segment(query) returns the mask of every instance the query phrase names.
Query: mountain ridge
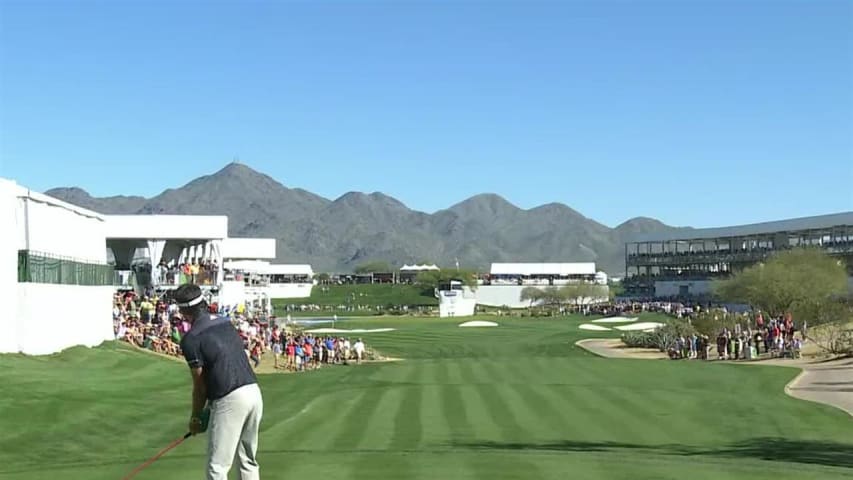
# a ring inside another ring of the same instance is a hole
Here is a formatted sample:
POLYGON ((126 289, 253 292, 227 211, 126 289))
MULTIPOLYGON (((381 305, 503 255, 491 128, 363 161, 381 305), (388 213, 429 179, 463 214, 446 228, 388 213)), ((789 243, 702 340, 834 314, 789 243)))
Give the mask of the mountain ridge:
POLYGON ((201 176, 177 188, 168 188, 150 198, 135 196, 94 197, 81 187, 58 187, 44 193, 65 201, 106 214, 220 214, 229 216, 229 235, 236 237, 268 237, 277 239, 277 261, 311 263, 317 271, 351 271, 357 264, 371 260, 385 260, 399 265, 428 258, 441 265, 452 265, 457 257, 466 268, 486 269, 491 262, 595 261, 599 268, 611 274, 624 273, 624 240, 631 234, 678 230, 653 218, 635 217, 611 228, 585 216, 565 204, 552 202, 525 210, 495 193, 478 194, 430 214, 412 209, 397 199, 380 192, 348 192, 332 200, 299 188, 289 188, 278 181, 243 164, 234 162, 211 174, 201 176))

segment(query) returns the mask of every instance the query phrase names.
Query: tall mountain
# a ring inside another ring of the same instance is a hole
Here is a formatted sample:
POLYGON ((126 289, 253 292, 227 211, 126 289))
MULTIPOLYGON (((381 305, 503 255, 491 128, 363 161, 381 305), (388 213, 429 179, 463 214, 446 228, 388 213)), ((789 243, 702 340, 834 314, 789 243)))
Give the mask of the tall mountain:
POLYGON ((397 200, 381 193, 350 192, 332 201, 304 190, 288 188, 271 178, 239 163, 232 163, 216 173, 198 178, 179 188, 169 189, 154 197, 123 196, 96 198, 79 188, 56 188, 45 193, 62 200, 106 214, 219 214, 229 216, 229 235, 236 237, 276 237, 278 261, 311 263, 317 271, 349 271, 359 263, 379 259, 398 264, 428 259, 447 266, 458 259, 463 266, 486 269, 491 262, 595 261, 601 269, 611 273, 624 272, 624 241, 629 235, 675 229, 656 220, 643 217, 632 219, 614 228, 603 225, 562 204, 553 203, 525 210, 494 194, 477 195, 432 215, 412 210, 397 200))

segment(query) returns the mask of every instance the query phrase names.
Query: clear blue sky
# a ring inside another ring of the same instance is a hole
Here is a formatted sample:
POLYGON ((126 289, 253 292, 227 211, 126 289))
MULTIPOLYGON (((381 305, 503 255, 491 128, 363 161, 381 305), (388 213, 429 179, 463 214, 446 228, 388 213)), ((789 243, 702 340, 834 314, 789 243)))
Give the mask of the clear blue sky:
POLYGON ((558 200, 611 227, 636 215, 652 216, 677 225, 714 226, 853 210, 853 1, 828 1, 516 2, 182 2, 5 2, 0 7, 0 174, 37 190, 75 184, 96 195, 139 194, 150 196, 221 168, 234 157, 292 187, 301 187, 331 198, 352 190, 385 192, 420 210, 432 212, 480 192, 495 192, 526 208, 558 200))

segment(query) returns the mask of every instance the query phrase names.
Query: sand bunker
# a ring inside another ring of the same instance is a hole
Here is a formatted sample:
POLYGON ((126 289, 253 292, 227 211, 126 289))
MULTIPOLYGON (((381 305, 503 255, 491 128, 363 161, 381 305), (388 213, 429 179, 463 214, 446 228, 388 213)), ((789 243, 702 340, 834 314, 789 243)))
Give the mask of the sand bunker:
POLYGON ((592 323, 621 323, 634 322, 638 319, 635 317, 631 318, 619 316, 615 316, 617 317, 612 317, 604 318, 592 321, 592 323))
POLYGON ((599 325, 589 324, 581 324, 578 328, 583 330, 600 331, 609 331, 612 329, 611 328, 599 325))
POLYGON ((495 327, 499 324, 494 322, 489 321, 470 321, 459 324, 459 327, 495 327))
POLYGON ((326 328, 322 328, 318 329, 306 330, 306 333, 318 333, 322 334, 329 333, 372 333, 389 332, 397 329, 391 328, 365 329, 348 329, 326 328))
POLYGON ((641 331, 653 330, 664 325, 664 324, 657 322, 642 322, 638 323, 634 323, 627 325, 622 325, 613 327, 619 330, 624 331, 643 330, 641 331))

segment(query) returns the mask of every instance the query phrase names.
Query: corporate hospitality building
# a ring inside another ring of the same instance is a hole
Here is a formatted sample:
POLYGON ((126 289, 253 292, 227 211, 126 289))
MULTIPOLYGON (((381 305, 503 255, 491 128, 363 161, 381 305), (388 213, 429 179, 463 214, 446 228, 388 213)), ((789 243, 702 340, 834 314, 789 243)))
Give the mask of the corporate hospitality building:
POLYGON ((269 262, 276 257, 274 239, 228 239, 228 218, 224 216, 174 215, 103 215, 28 189, 11 180, 0 178, 0 222, 4 233, 0 237, 0 291, 4 292, 4 315, 0 316, 0 353, 19 352, 30 354, 52 353, 74 345, 92 346, 113 338, 112 299, 116 290, 134 290, 138 293, 169 290, 189 281, 199 284, 219 302, 228 306, 249 302, 268 307, 271 299, 309 297, 313 283, 311 265, 276 265, 269 262))
POLYGON ((853 267, 853 212, 833 214, 719 228, 683 229, 671 232, 636 235, 625 246, 626 273, 624 283, 628 295, 662 298, 703 296, 710 293, 712 281, 765 260, 775 253, 793 248, 809 246, 821 249, 846 261, 848 268, 853 267))

